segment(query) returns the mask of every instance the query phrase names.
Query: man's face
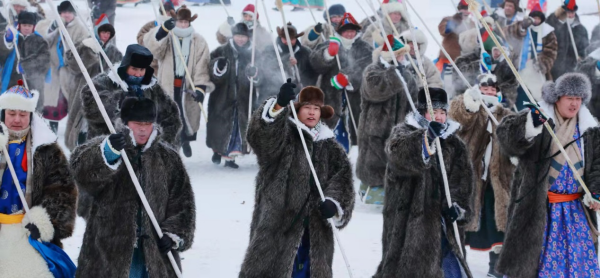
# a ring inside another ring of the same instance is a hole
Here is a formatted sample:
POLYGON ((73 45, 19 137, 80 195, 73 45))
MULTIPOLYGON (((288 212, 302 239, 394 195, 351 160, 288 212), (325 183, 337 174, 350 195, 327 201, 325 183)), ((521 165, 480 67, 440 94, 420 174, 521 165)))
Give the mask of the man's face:
POLYGON ((32 34, 34 29, 34 25, 30 24, 19 24, 19 30, 22 34, 26 36, 32 34))
POLYGON ((151 134, 153 130, 153 123, 151 122, 142 122, 130 121, 126 124, 132 132, 137 145, 145 145, 148 141, 151 134))
POLYGON ((65 23, 69 23, 74 20, 75 14, 69 11, 64 11, 66 12, 61 12, 60 16, 64 21, 65 23))
POLYGON ((487 96, 497 96, 497 91, 495 87, 491 86, 480 86, 480 89, 481 93, 487 96))
POLYGON ((31 113, 29 112, 17 110, 6 110, 5 113, 5 125, 10 129, 14 131, 21 131, 29 127, 31 115, 31 113))
MULTIPOLYGON (((442 123, 446 123, 447 117, 447 113, 445 110, 441 109, 437 108, 439 109, 434 109, 434 117, 436 122, 442 123)), ((431 121, 431 117, 428 111, 425 114, 425 118, 429 121, 431 121)))
POLYGON ((176 27, 181 28, 179 29, 184 29, 189 27, 190 26, 190 22, 186 20, 177 20, 176 23, 176 27))
POLYGON ((410 52, 409 52, 412 57, 416 57, 415 47, 418 47, 420 52, 421 49, 419 44, 415 44, 411 41, 407 43, 409 44, 407 45, 410 45, 411 49, 410 48, 410 52))
POLYGON ((233 38, 234 41, 237 46, 240 47, 244 46, 249 41, 249 37, 248 37, 244 35, 234 35, 233 38))
MULTIPOLYGON (((297 41, 297 39, 292 37, 291 39, 290 37, 290 39, 292 46, 295 46, 297 41)), ((283 44, 287 45, 287 41, 285 37, 282 37, 281 40, 283 44)))
POLYGON ((467 9, 462 9, 458 11, 464 16, 462 17, 468 17, 470 14, 469 10, 467 9))
POLYGON ((316 126, 320 120, 321 115, 321 111, 319 106, 309 104, 307 105, 302 106, 298 112, 298 119, 309 128, 312 128, 316 126))
POLYGON ((390 13, 389 14, 389 15, 393 23, 395 24, 400 22, 402 18, 402 14, 399 12, 392 12, 390 13))
POLYGON ((129 66, 126 73, 131 76, 138 77, 142 77, 145 75, 146 69, 147 68, 138 68, 131 66, 129 66))
POLYGON ((102 31, 98 33, 100 34, 99 35, 100 39, 103 43, 107 43, 110 38, 111 33, 107 31, 102 31))
POLYGON ((246 21, 253 21, 253 16, 249 14, 243 14, 243 20, 246 21))
POLYGON ((333 25, 336 25, 340 23, 343 17, 344 16, 338 15, 331 15, 330 19, 333 25))
POLYGON ((348 39, 350 40, 355 38, 357 34, 357 31, 352 29, 346 29, 348 30, 344 30, 341 35, 346 39, 348 39))
POLYGON ((495 61, 496 60, 500 59, 501 54, 502 55, 500 50, 498 48, 494 48, 492 51, 492 57, 495 61))
POLYGON ((575 18, 576 14, 576 12, 572 11, 567 11, 566 14, 567 12, 567 17, 571 19, 575 18))
POLYGON ((13 7, 15 11, 17 14, 17 15, 19 14, 27 8, 24 6, 19 5, 15 4, 13 4, 13 7))
POLYGON ((566 96, 562 96, 555 104, 556 107, 558 111, 563 118, 569 119, 575 117, 578 113, 582 104, 582 98, 580 97, 566 96))
POLYGON ((505 2, 504 4, 504 8, 505 14, 507 17, 508 18, 512 18, 515 13, 515 10, 516 8, 514 4, 510 2, 505 2))

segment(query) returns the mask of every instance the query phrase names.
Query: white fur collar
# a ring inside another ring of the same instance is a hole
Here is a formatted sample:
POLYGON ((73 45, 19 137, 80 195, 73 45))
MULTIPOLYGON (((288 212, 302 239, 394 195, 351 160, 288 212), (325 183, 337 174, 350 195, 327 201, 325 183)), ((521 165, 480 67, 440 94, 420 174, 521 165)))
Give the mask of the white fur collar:
POLYGON ((32 153, 35 153, 36 149, 41 146, 56 143, 57 137, 46 123, 37 113, 33 113, 33 117, 31 125, 32 150, 32 153))
MULTIPOLYGON (((116 73, 111 70, 110 70, 107 75, 112 80, 114 84, 119 84, 119 82, 123 82, 126 88, 129 88, 128 84, 119 77, 116 73)), ((154 86, 157 82, 156 78, 153 76, 149 84, 142 84, 141 87, 142 90, 145 90, 154 86)), ((114 64, 114 68, 116 69, 120 66, 120 62, 114 64)))
MULTIPOLYGON (((446 139, 460 129, 460 124, 457 122, 447 119, 447 127, 444 133, 441 137, 442 139, 446 139)), ((417 120, 415 116, 416 116, 415 112, 410 112, 406 117, 405 121, 407 125, 412 126, 418 129, 424 129, 422 130, 426 129, 420 125, 417 120)))
MULTIPOLYGON (((149 138, 142 151, 143 152, 144 152, 150 148, 156 139, 158 135, 158 130, 156 126, 156 124, 154 124, 154 128, 149 138)), ((137 146, 133 133, 126 125, 125 127, 128 131, 129 129, 129 136, 134 147, 137 146)))
POLYGON ((535 26, 531 27, 531 30, 542 34, 542 38, 544 38, 549 34, 554 31, 554 27, 553 27, 545 22, 537 26, 535 26), (541 29, 541 33, 540 31, 541 29))
MULTIPOLYGON (((588 129, 598 126, 598 123, 587 107, 584 105, 582 105, 578 113, 579 121, 579 129, 582 136, 588 129)), ((539 101, 539 106, 549 118, 555 120, 555 116, 554 105, 547 103, 543 101, 539 101)))
POLYGON ((323 122, 321 124, 320 130, 316 137, 317 138, 315 138, 310 130, 307 126, 300 122, 296 123, 296 120, 292 117, 287 118, 293 123, 298 125, 302 130, 306 131, 306 133, 311 135, 312 136, 313 136, 313 141, 316 142, 332 138, 334 138, 334 134, 332 130, 323 122))

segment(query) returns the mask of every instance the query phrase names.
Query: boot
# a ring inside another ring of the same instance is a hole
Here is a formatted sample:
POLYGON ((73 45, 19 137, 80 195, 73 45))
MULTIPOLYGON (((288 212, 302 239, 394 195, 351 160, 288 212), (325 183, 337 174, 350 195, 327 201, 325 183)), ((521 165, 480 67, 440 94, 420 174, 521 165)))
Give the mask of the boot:
POLYGON ((214 153, 212 157, 212 162, 215 164, 219 165, 221 162, 221 155, 215 152, 214 153))
POLYGON ((294 7, 291 11, 293 12, 298 11, 304 11, 304 8, 298 7, 294 7))
POLYGON ((489 251, 489 270, 487 276, 488 277, 498 278, 502 278, 503 276, 496 271, 495 268, 497 262, 499 257, 499 254, 494 253, 496 252, 491 251, 490 253, 489 251))
POLYGON ((224 166, 227 167, 229 167, 233 169, 238 169, 239 167, 235 162, 234 160, 230 160, 226 161, 224 166))
POLYGON ((189 141, 186 141, 182 143, 182 149, 185 156, 189 158, 190 157, 192 156, 192 151, 191 147, 189 143, 189 141))
POLYGON ((280 11, 279 10, 277 7, 273 7, 272 10, 276 11, 280 11))

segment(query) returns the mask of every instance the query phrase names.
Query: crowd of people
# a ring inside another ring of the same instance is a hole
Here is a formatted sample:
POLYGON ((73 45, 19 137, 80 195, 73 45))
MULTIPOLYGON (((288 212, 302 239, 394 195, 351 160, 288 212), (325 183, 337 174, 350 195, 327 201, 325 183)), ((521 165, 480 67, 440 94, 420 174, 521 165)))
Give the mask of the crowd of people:
POLYGON ((343 229, 351 220, 356 198, 367 204, 383 205, 382 259, 373 277, 472 277, 466 258, 466 249, 489 252, 488 277, 600 277, 597 244, 596 213, 600 208, 600 129, 600 23, 591 33, 580 23, 576 0, 569 0, 546 15, 539 4, 529 11, 522 10, 520 0, 503 0, 496 9, 474 14, 466 0, 459 1, 456 13, 442 19, 438 29, 443 48, 438 57, 427 57, 428 37, 419 29, 413 29, 405 4, 398 0, 384 0, 379 13, 360 22, 340 3, 326 7, 319 1, 306 2, 324 9, 323 21, 300 31, 291 22, 276 28, 276 38, 262 25, 254 4, 245 6, 238 21, 231 16, 219 26, 215 37, 221 45, 211 51, 205 39, 191 24, 198 18, 189 8, 165 2, 159 17, 143 25, 136 40, 122 52, 115 44, 114 12, 99 15, 96 1, 91 30, 68 0, 56 7, 62 24, 48 18, 42 7, 24 0, 12 0, 8 14, 0 16, 0 79, 0 154, 0 277, 57 277, 57 267, 49 267, 39 248, 49 248, 61 255, 62 240, 72 235, 77 214, 86 220, 86 229, 76 269, 64 267, 71 277, 175 277, 175 264, 181 269, 179 254, 193 246, 196 214, 193 188, 179 153, 190 158, 203 118, 207 114, 206 146, 213 151, 212 163, 237 170, 236 158, 254 152, 259 163, 249 243, 238 277, 333 277, 334 229, 343 229), (58 124, 67 116, 64 141, 71 154, 67 159, 57 141, 58 124), (353 168, 347 154, 354 145, 359 149, 355 170, 361 185, 353 185, 353 168), (145 198, 138 197, 137 179, 145 198), (158 237, 153 218, 162 231, 158 237), (146 198, 151 211, 143 209, 146 198))

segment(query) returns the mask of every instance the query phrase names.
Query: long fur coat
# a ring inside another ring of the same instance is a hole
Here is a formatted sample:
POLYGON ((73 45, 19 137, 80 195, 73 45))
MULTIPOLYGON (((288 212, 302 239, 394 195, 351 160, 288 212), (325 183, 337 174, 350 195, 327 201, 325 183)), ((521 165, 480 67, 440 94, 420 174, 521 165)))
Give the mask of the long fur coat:
MULTIPOLYGON (((407 94, 401 81, 398 77, 394 66, 377 61, 367 67, 363 74, 363 85, 361 89, 362 105, 361 103, 362 113, 358 126, 358 135, 360 139, 358 143, 359 151, 356 168, 356 175, 364 184, 375 186, 383 186, 387 164, 387 157, 385 151, 385 144, 394 126, 403 122, 405 117, 410 111, 410 106, 407 98, 407 94)), ((417 80, 410 70, 406 68, 401 72, 412 99, 415 100, 418 92, 417 80)))
MULTIPOLYGON (((78 261, 77 277, 96 277, 102 273, 101 277, 129 277, 131 259, 137 239, 136 235, 138 211, 142 211, 140 233, 146 268, 150 277, 176 277, 167 255, 159 252, 157 244, 159 239, 141 203, 127 169, 120 159, 113 165, 107 164, 101 148, 108 137, 103 136, 95 138, 76 148, 71 157, 71 170, 80 189, 93 197, 94 201, 92 205, 78 261)), ((179 252, 189 249, 193 243, 195 228, 195 201, 188 175, 177 151, 169 144, 164 141, 156 128, 145 146, 135 146, 131 132, 126 126, 120 129, 128 138, 125 149, 147 199, 164 235, 183 240, 183 245, 176 249, 171 250, 176 261, 180 265, 179 252)))
MULTIPOLYGON (((341 63, 341 70, 339 69, 335 58, 330 60, 326 59, 324 55, 328 51, 329 41, 324 42, 315 48, 310 56, 310 61, 315 71, 323 76, 320 86, 325 95, 325 104, 332 106, 335 112, 334 116, 330 119, 324 122, 333 129, 342 115, 342 100, 343 90, 339 90, 332 86, 330 80, 341 71, 348 76, 348 81, 353 85, 354 91, 347 91, 350 104, 354 118, 357 124, 360 122, 361 108, 361 97, 360 93, 362 80, 362 74, 365 68, 371 63, 372 59, 373 47, 357 36, 350 49, 340 46, 338 55, 341 63)), ((350 119, 348 119, 347 128, 351 136, 351 141, 353 145, 357 145, 357 137, 350 119)))
MULTIPOLYGON (((437 154, 433 154, 426 163, 423 156, 423 140, 426 129, 422 128, 413 114, 406 115, 406 121, 393 129, 385 148, 389 163, 385 179, 385 203, 383 211, 383 232, 382 236, 383 254, 375 278, 421 277, 443 277, 442 260, 442 228, 446 231, 445 235, 465 274, 471 277, 465 258, 461 254, 461 246, 456 242, 453 226, 447 219, 442 227, 442 208, 447 206, 437 154)), ((448 129, 440 139, 443 152, 452 201, 458 204, 464 211, 464 218, 458 221, 461 238, 464 231, 464 225, 469 221, 472 214, 472 195, 474 184, 472 166, 469 157, 467 147, 459 137, 454 134, 459 127, 456 122, 448 121, 448 129)))
POLYGON ((589 78, 592 85, 592 90, 591 99, 587 106, 594 117, 600 118, 600 74, 597 68, 597 61, 600 61, 600 48, 590 54, 586 59, 582 61, 578 64, 577 71, 583 73, 589 78))
MULTIPOLYGON (((548 216, 548 172, 552 159, 545 159, 551 155, 551 147, 554 143, 548 131, 541 126, 534 129, 530 113, 527 109, 517 114, 505 117, 497 129, 497 137, 502 151, 508 155, 518 157, 519 163, 512 181, 508 214, 508 222, 503 249, 496 267, 498 272, 511 277, 533 278, 538 276, 538 268, 548 216)), ((579 112, 579 127, 584 146, 584 173, 582 177, 591 192, 598 192, 600 188, 600 144, 600 130, 596 121, 586 107, 582 106, 579 112)), ((540 106, 550 118, 549 123, 553 126, 554 106, 540 101, 540 106)), ((595 214, 590 210, 590 216, 595 220, 595 214)))
MULTIPOLYGON (((310 236, 310 268, 311 278, 331 278, 334 247, 334 240, 331 226, 322 216, 319 209, 321 200, 312 176, 296 126, 291 117, 288 107, 273 119, 267 115, 277 101, 272 97, 254 113, 248 133, 248 140, 256 154, 260 169, 256 179, 255 203, 250 231, 250 241, 240 273, 239 278, 270 278, 291 277, 294 261, 305 227, 302 223, 307 223, 310 236)), ((315 139, 306 126, 302 125, 302 134, 310 151, 313 163, 325 196, 336 204, 337 214, 332 220, 339 229, 345 227, 351 219, 354 206, 355 195, 352 184, 352 168, 347 156, 341 146, 335 141, 333 133, 327 126, 323 125, 315 139)))
POLYGON ((579 15, 576 15, 574 23, 569 27, 566 21, 566 11, 560 6, 555 12, 550 14, 547 18, 546 23, 554 27, 558 45, 558 49, 557 58, 551 71, 553 79, 556 80, 565 73, 574 71, 575 68, 579 59, 585 59, 585 50, 589 44, 588 33, 586 28, 580 23, 579 15), (571 28, 577 49, 579 57, 575 57, 572 41, 569 32, 567 28, 571 28))
MULTIPOLYGON (((65 132, 65 144, 71 151, 76 147, 79 134, 84 128, 86 124, 83 114, 81 95, 81 90, 87 83, 74 57, 73 53, 69 50, 66 54, 65 59, 69 72, 75 77, 72 82, 77 84, 75 93, 69 94, 69 111, 67 125, 65 132)), ((110 71, 110 67, 100 55, 97 44, 93 41, 97 38, 87 38, 83 42, 77 46, 77 50, 90 77, 93 78, 104 71, 106 72, 110 71)), ((123 55, 111 41, 110 41, 103 49, 110 60, 112 64, 118 63, 122 60, 123 55)))
MULTIPOLYGON (((448 115, 452 119, 458 122, 462 128, 456 133, 465 143, 468 147, 470 157, 473 167, 473 174, 475 178, 475 189, 474 187, 472 214, 471 220, 465 228, 466 231, 478 231, 480 228, 481 212, 484 200, 483 199, 486 183, 482 178, 485 169, 481 162, 484 161, 488 144, 492 141, 492 149, 486 179, 491 180, 491 184, 494 194, 494 216, 497 230, 504 232, 506 228, 507 218, 507 209, 509 201, 510 188, 510 184, 515 167, 511 162, 509 157, 502 152, 496 138, 496 131, 497 127, 492 123, 484 109, 479 104, 474 102, 472 97, 468 94, 464 94, 458 96, 452 100, 448 115), (467 97, 467 102, 463 101, 467 97)), ((491 108, 494 117, 500 122, 506 116, 514 113, 499 104, 491 108)))

